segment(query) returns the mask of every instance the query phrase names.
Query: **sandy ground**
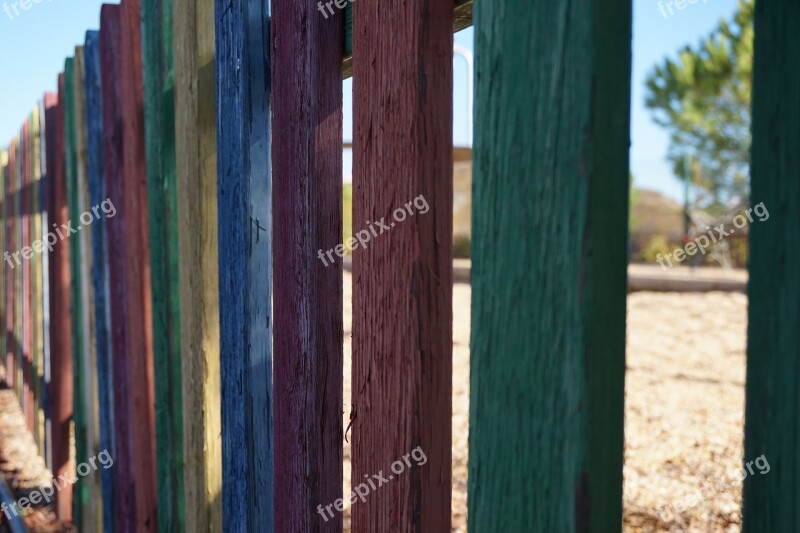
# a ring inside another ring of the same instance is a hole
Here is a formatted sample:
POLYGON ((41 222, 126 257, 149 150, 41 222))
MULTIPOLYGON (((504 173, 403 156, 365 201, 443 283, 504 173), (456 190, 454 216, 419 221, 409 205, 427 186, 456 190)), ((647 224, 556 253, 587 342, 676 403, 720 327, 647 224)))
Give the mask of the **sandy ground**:
MULTIPOLYGON (((624 532, 675 531, 738 531, 741 482, 735 474, 743 454, 744 360, 747 300, 745 295, 736 293, 685 294, 639 292, 630 295, 628 301, 628 351, 625 425, 626 437, 624 503, 624 532)), ((469 377, 470 285, 459 283, 454 286, 453 531, 466 532, 466 502, 469 377)), ((351 275, 345 271, 344 295, 345 359, 345 406, 343 420, 346 428, 350 410, 351 298, 351 275)), ((350 490, 350 446, 345 443, 345 494, 350 490)), ((349 509, 345 510, 345 530, 349 531, 349 509)))
MULTIPOLYGON (((628 296, 628 338, 625 425, 626 439, 623 531, 632 533, 658 531, 739 531, 739 515, 743 429, 746 318, 747 296, 737 293, 688 294, 639 292, 628 296)), ((458 282, 454 287, 453 466, 453 531, 466 532, 466 503, 469 384, 470 285, 458 282)), ((17 495, 45 482, 47 477, 12 391, 0 389, 0 469, 17 495)), ((344 272, 344 302, 345 354, 343 423, 346 428, 350 416, 351 295, 351 274, 344 272)), ((350 444, 344 443, 344 494, 350 493, 350 444)), ((59 528, 45 507, 42 516, 29 516, 35 524, 59 528)), ((344 509, 345 531, 350 531, 349 507, 344 509)))
POLYGON ((681 294, 644 292, 630 295, 628 301, 628 352, 626 388, 625 519, 625 531, 739 531, 743 448, 743 428, 747 297, 736 293, 681 294))
MULTIPOLYGON (((31 496, 33 492, 40 494, 43 487, 49 487, 52 493, 51 475, 26 424, 25 418, 15 393, 5 385, 5 369, 0 366, 0 473, 4 478, 8 488, 12 492, 15 499, 31 496)), ((75 532, 71 524, 61 522, 56 518, 52 505, 48 505, 37 496, 38 505, 28 507, 22 513, 26 525, 32 533, 75 532)), ((0 531, 8 531, 9 527, 5 512, 0 514, 0 531)), ((8 511, 8 516, 12 515, 14 511, 8 511)))

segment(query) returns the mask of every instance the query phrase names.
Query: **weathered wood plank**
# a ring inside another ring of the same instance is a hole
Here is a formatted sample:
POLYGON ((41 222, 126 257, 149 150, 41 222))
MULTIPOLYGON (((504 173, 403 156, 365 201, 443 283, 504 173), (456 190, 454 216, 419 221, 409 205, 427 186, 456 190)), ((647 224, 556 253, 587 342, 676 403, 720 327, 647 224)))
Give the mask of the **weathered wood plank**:
POLYGON ((384 220, 393 226, 388 234, 374 236, 365 250, 360 247, 353 252, 353 411, 351 415, 353 441, 352 478, 355 483, 382 471, 414 450, 417 457, 405 473, 352 507, 354 531, 450 531, 451 518, 452 290, 452 88, 453 10, 451 1, 439 0, 427 3, 381 3, 377 0, 361 0, 354 14, 353 100, 361 104, 354 107, 354 220, 361 224, 384 220), (428 459, 421 465, 420 453, 428 459))
POLYGON ((0 249, 4 251, 4 259, 2 279, 0 277, 0 308, 2 311, 0 315, 3 325, 4 330, 0 336, 0 363, 6 371, 6 351, 8 344, 8 337, 7 326, 9 289, 7 280, 8 274, 11 270, 13 266, 13 259, 9 255, 15 250, 9 250, 9 245, 7 233, 8 221, 10 214, 7 204, 8 196, 8 183, 10 179, 8 165, 8 151, 4 148, 0 148, 0 184, 0 197, 3 199, 0 203, 0 220, 2 220, 2 226, 0 226, 0 249))
POLYGON ((0 298, 0 309, 2 310, 3 330, 0 336, 0 355, 3 367, 7 376, 6 360, 8 345, 8 317, 9 313, 8 300, 11 290, 8 283, 8 275, 14 263, 10 255, 15 250, 9 250, 8 231, 9 220, 11 213, 8 204, 9 197, 8 184, 10 177, 8 165, 8 151, 4 148, 0 148, 0 193, 3 199, 0 209, 0 215, 3 221, 0 227, 0 238, 2 242, 3 258, 3 275, 1 283, 3 292, 0 298))
MULTIPOLYGON (((70 427, 73 411, 73 375, 70 337, 72 317, 70 313, 70 276, 69 249, 67 241, 59 240, 54 246, 48 261, 50 284, 50 309, 55 319, 50 330, 52 380, 48 396, 50 404, 52 445, 52 471, 55 477, 67 476, 69 472, 70 427)), ((58 76, 58 98, 50 98, 47 111, 48 211, 51 215, 51 223, 54 230, 69 220, 66 190, 66 154, 64 118, 66 95, 64 74, 58 76)), ((72 485, 67 485, 55 493, 55 511, 61 520, 72 520, 72 485)))
POLYGON ((218 255, 214 51, 214 13, 213 0, 174 0, 174 68, 176 99, 176 156, 180 262, 180 317, 183 395, 184 404, 193 408, 184 411, 184 438, 186 530, 194 532, 222 530, 221 505, 222 496, 220 394, 218 255))
POLYGON ((41 136, 43 123, 38 102, 34 109, 31 121, 32 163, 32 171, 31 210, 32 214, 31 237, 34 244, 34 255, 32 259, 32 278, 31 282, 33 298, 33 386, 34 408, 34 437, 42 457, 44 457, 44 415, 42 401, 42 391, 44 358, 43 349, 43 330, 44 324, 43 305, 42 269, 46 250, 39 246, 35 245, 36 241, 42 242, 42 209, 41 205, 42 163, 42 141, 41 136))
MULTIPOLYGON (((91 229, 86 226, 84 214, 88 211, 91 223, 92 216, 89 203, 87 137, 84 81, 85 77, 84 49, 79 45, 75 50, 74 86, 75 100, 74 116, 75 126, 74 132, 76 159, 75 192, 75 212, 71 214, 71 224, 78 232, 70 238, 78 241, 77 245, 80 256, 77 271, 72 274, 80 276, 79 289, 80 304, 79 308, 82 315, 82 368, 84 384, 85 427, 86 431, 85 456, 76 456, 76 463, 82 463, 99 453, 99 423, 94 298, 91 274, 93 261, 91 243, 91 229)), ((83 520, 82 529, 88 533, 102 530, 102 495, 100 485, 100 473, 93 469, 86 476, 80 476, 80 483, 85 484, 87 493, 87 503, 83 520)))
POLYGON ((141 11, 139 0, 123 0, 120 9, 120 65, 123 136, 123 164, 124 196, 118 199, 127 214, 123 224, 125 243, 127 307, 129 392, 130 398, 130 448, 136 508, 135 521, 137 531, 155 531, 157 527, 157 511, 155 417, 152 322, 152 304, 150 288, 150 270, 143 104, 143 92, 140 21, 141 11))
POLYGON ((34 424, 33 367, 33 320, 31 274, 31 264, 32 256, 26 252, 30 249, 32 220, 31 205, 32 201, 31 196, 32 173, 31 164, 31 145, 30 116, 23 124, 20 135, 20 173, 21 179, 19 193, 21 205, 20 217, 23 258, 21 267, 22 285, 22 333, 21 337, 23 341, 22 358, 22 393, 21 404, 28 430, 32 432, 34 424))
POLYGON ((222 503, 225 528, 230 531, 274 531, 273 505, 274 483, 272 423, 271 284, 271 206, 268 28, 268 1, 217 0, 216 5, 216 46, 218 170, 219 263, 226 266, 220 273, 220 314, 223 487, 222 503))
MULTIPOLYGON (((30 297, 28 312, 28 318, 30 325, 30 329, 27 334, 29 338, 29 356, 30 371, 29 396, 30 402, 27 415, 29 419, 30 428, 34 441, 38 444, 39 435, 37 422, 38 414, 38 394, 37 385, 38 381, 37 350, 36 338, 38 329, 36 320, 38 304, 36 286, 36 280, 38 255, 34 249, 29 261, 27 287, 30 297)), ((38 198, 36 193, 37 177, 36 159, 37 155, 38 120, 35 107, 27 121, 26 158, 26 173, 28 178, 26 211, 28 215, 28 244, 33 251, 33 243, 36 239, 37 212, 36 205, 38 198)))
MULTIPOLYGON (((74 406, 73 415, 76 458, 87 458, 86 397, 86 377, 84 361, 85 354, 83 333, 85 317, 82 308, 80 239, 70 237, 69 225, 78 219, 77 152, 75 108, 76 95, 75 84, 75 58, 68 58, 65 63, 65 101, 66 187, 68 210, 68 227, 62 229, 68 241, 70 252, 70 312, 72 317, 71 348, 73 362, 74 394, 74 406)), ((74 485, 73 518, 77 528, 83 528, 89 497, 87 484, 78 480, 74 485)))
POLYGON ((795 27, 800 19, 800 4, 786 0, 769 2, 756 2, 754 26, 755 34, 753 66, 751 196, 757 215, 769 217, 750 225, 749 286, 744 460, 750 462, 764 455, 772 469, 770 475, 748 475, 743 482, 743 531, 762 533, 777 531, 796 531, 800 529, 800 488, 796 482, 800 471, 800 449, 797 441, 800 413, 797 391, 800 386, 800 244, 792 228, 800 221, 800 161, 797 154, 797 144, 800 139, 800 105, 793 91, 800 91, 800 73, 795 62, 800 39, 795 27))
POLYGON ((177 202, 175 176, 175 142, 172 34, 172 0, 142 0, 142 41, 144 72, 146 149, 152 296, 156 414, 157 471, 159 502, 159 532, 184 531, 183 444, 180 343, 180 290, 178 274, 177 202))
MULTIPOLYGON (((17 295, 15 299, 14 322, 14 335, 17 343, 15 353, 15 367, 14 386, 15 392, 21 405, 24 401, 25 344, 24 325, 25 296, 24 291, 24 269, 21 263, 15 270, 15 291, 17 295)), ((15 214, 15 222, 14 229, 17 246, 20 251, 24 248, 24 200, 23 196, 24 178, 23 172, 24 160, 24 153, 22 145, 22 134, 21 129, 14 140, 14 164, 12 168, 13 176, 12 181, 14 185, 14 195, 13 199, 15 214)))
MULTIPOLYGON (((352 77, 352 47, 353 39, 352 35, 353 27, 353 2, 356 0, 350 0, 347 4, 344 10, 345 21, 344 24, 344 39, 343 43, 344 51, 344 55, 342 67, 342 77, 345 79, 352 77)), ((453 33, 457 33, 473 24, 473 0, 455 0, 453 19, 453 33)))
MULTIPOLYGON (((23 260, 22 268, 23 284, 23 337, 24 341, 23 358, 24 363, 23 374, 24 386, 22 407, 29 431, 33 434, 34 428, 35 401, 34 394, 33 314, 34 300, 32 281, 32 266, 33 254, 27 260, 23 260)), ((32 239, 31 231, 33 224, 33 213, 31 212, 33 175, 32 170, 32 148, 31 144, 32 134, 31 128, 32 122, 29 114, 22 127, 20 144, 22 156, 21 163, 22 187, 21 191, 22 211, 21 215, 23 242, 24 246, 31 247, 32 239)))
POLYGON ((13 348, 15 341, 13 337, 13 322, 14 300, 13 270, 15 266, 12 254, 15 250, 13 235, 13 206, 11 202, 12 187, 11 182, 12 177, 10 160, 12 145, 10 144, 7 149, 3 149, 0 158, 3 163, 1 177, 2 178, 3 204, 2 208, 3 222, 2 226, 4 257, 3 282, 4 293, 3 298, 3 330, 2 334, 3 340, 2 365, 4 369, 6 382, 9 386, 13 386, 13 348))
POLYGON ((275 521, 275 531, 342 531, 341 514, 324 521, 316 508, 333 503, 342 496, 342 336, 342 262, 324 266, 316 252, 333 248, 342 241, 342 90, 341 75, 343 18, 340 10, 325 20, 312 2, 276 0, 272 3, 271 40, 272 45, 273 129, 273 234, 280 237, 274 241, 274 319, 275 521))
POLYGON ((3 275, 0 279, 0 287, 3 291, 0 295, 0 308, 4 331, 0 335, 0 363, 7 375, 6 360, 8 341, 7 321, 9 314, 9 296, 8 275, 13 266, 13 259, 9 255, 15 250, 9 250, 9 245, 7 232, 10 214, 8 206, 8 183, 10 178, 8 164, 8 151, 4 148, 0 148, 0 184, 0 195, 3 199, 0 203, 0 215, 2 222, 0 229, 0 248, 4 253, 3 275))
MULTIPOLYGON (((24 383, 26 342, 25 335, 25 306, 23 257, 20 264, 15 270, 15 290, 17 294, 15 301, 15 335, 17 342, 17 348, 15 352, 15 371, 14 384, 15 392, 22 405, 24 401, 25 381, 24 383)), ((20 253, 24 246, 25 209, 23 192, 24 184, 24 153, 22 143, 23 136, 21 129, 15 140, 15 153, 13 170, 14 176, 13 181, 15 189, 13 201, 15 205, 15 237, 20 253)))
MULTIPOLYGON (((135 496, 129 434, 131 430, 129 412, 129 387, 127 366, 129 358, 127 304, 128 294, 126 288, 127 263, 125 252, 125 219, 127 214, 125 208, 120 208, 115 216, 107 221, 107 239, 109 262, 109 292, 111 323, 111 340, 114 417, 115 525, 118 532, 134 532, 135 496)), ((122 118, 120 60, 122 42, 120 34, 120 5, 104 4, 101 9, 100 41, 101 83, 103 106, 103 164, 107 196, 118 207, 122 206, 125 193, 125 184, 123 178, 123 127, 122 118)))
POLYGON ((565 3, 516 0, 504 3, 476 2, 476 125, 474 152, 472 315, 469 501, 469 529, 476 531, 513 530, 540 531, 619 531, 622 517, 623 398, 624 394, 631 27, 631 1, 584 1, 578 6, 565 3))
MULTIPOLYGON (((17 301, 17 293, 15 283, 17 271, 17 266, 15 258, 5 258, 9 265, 5 272, 6 288, 6 343, 5 362, 7 383, 11 388, 15 387, 16 369, 15 359, 18 343, 15 333, 15 316, 17 301)), ((6 250, 11 254, 18 250, 18 243, 15 230, 16 214, 14 176, 15 145, 13 140, 9 146, 7 155, 8 159, 5 174, 4 186, 6 199, 5 204, 6 213, 5 214, 6 250)))
MULTIPOLYGON (((43 419, 44 440, 41 454, 49 470, 53 472, 52 439, 52 413, 50 396, 52 377, 52 365, 50 343, 50 274, 49 265, 53 251, 49 243, 43 254, 41 280, 42 286, 43 327, 42 335, 43 359, 42 394, 41 402, 44 420, 43 419)), ((41 237, 46 244, 53 217, 50 211, 50 195, 53 191, 50 187, 50 174, 53 170, 48 167, 50 159, 49 145, 50 137, 48 130, 48 121, 52 116, 49 110, 51 106, 57 105, 57 95, 48 92, 40 102, 40 131, 42 176, 40 182, 40 210, 42 214, 41 223, 41 237)), ((0 353, 3 353, 2 342, 4 337, 0 335, 0 353)), ((0 306, 4 300, 0 294, 0 306)), ((0 239, 3 233, 0 229, 0 239)))
MULTIPOLYGON (((111 364, 109 285, 106 221, 95 219, 91 227, 91 250, 92 254, 91 276, 95 324, 95 339, 96 367, 98 387, 99 451, 107 450, 113 456, 113 410, 111 364)), ((90 30, 86 35, 84 52, 85 82, 85 110, 87 138, 89 206, 106 206, 102 203, 107 199, 103 170, 103 114, 101 90, 99 32, 90 30)), ((105 533, 115 532, 114 521, 114 468, 105 468, 100 471, 102 486, 102 526, 105 533)), ((97 211, 102 215, 111 216, 104 211, 97 211)))

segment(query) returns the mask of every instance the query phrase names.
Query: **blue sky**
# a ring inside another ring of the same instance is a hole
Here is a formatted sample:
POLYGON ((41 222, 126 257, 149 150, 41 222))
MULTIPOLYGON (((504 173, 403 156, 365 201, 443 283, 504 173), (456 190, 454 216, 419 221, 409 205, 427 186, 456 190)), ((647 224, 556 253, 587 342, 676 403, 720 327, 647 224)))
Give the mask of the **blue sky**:
POLYGON ((688 44, 696 46, 700 39, 714 29, 721 18, 731 19, 736 10, 737 0, 699 0, 694 4, 685 4, 685 10, 673 10, 673 16, 666 11, 667 19, 658 9, 659 0, 634 0, 634 32, 632 90, 631 168, 635 186, 658 190, 676 199, 683 199, 683 188, 673 175, 666 159, 669 137, 666 131, 653 123, 644 105, 644 82, 649 71, 667 55, 674 56, 676 51, 688 44))
MULTIPOLYGON (((57 75, 63 68, 64 59, 73 54, 74 46, 84 40, 85 30, 98 28, 101 0, 44 0, 11 19, 2 9, 3 5, 13 3, 6 0, 0 0, 0 144, 5 145, 14 136, 27 113, 46 90, 56 90, 57 75)), ((669 139, 665 131, 653 124, 644 106, 643 82, 648 71, 668 54, 672 54, 685 44, 692 44, 711 31, 721 17, 730 17, 735 10, 736 0, 700 0, 665 18, 659 10, 657 0, 634 0, 634 35, 631 167, 636 185, 661 191, 677 199, 681 198, 682 188, 673 176, 665 159, 669 139)), ((454 142, 459 145, 469 144, 467 132, 467 67, 461 57, 454 58, 454 142)), ((344 85, 345 140, 352 139, 352 86, 349 80, 344 85)), ((471 28, 458 33, 455 42, 473 50, 473 32, 471 28)), ((346 181, 350 179, 352 160, 346 150, 344 172, 346 181)))

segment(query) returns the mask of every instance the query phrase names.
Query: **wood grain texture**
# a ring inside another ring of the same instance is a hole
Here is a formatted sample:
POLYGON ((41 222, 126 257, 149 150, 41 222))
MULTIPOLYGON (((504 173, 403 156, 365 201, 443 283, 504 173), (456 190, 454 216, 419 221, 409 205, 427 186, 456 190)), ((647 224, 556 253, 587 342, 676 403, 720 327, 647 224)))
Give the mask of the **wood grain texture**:
POLYGON ((318 505, 330 505, 342 496, 342 336, 342 262, 324 266, 316 252, 333 248, 342 241, 342 91, 341 74, 343 21, 341 11, 325 20, 312 1, 275 0, 272 4, 272 28, 273 205, 274 263, 274 319, 275 521, 275 531, 342 531, 342 517, 338 513, 326 522, 317 512, 318 505))
POLYGON ((34 438, 37 444, 40 455, 44 458, 44 415, 42 401, 42 390, 44 363, 44 348, 43 344, 44 336, 44 319, 42 275, 43 264, 46 251, 41 244, 36 244, 42 242, 42 223, 41 188, 43 167, 42 162, 42 142, 41 135, 43 123, 40 107, 37 102, 31 118, 32 170, 31 211, 32 215, 31 236, 34 246, 34 254, 32 261, 31 281, 33 298, 33 367, 34 425, 34 438))
MULTIPOLYGON (((49 256, 52 252, 47 246, 46 236, 49 231, 48 177, 47 163, 48 159, 47 148, 47 110, 49 105, 56 101, 56 95, 52 93, 45 93, 43 99, 38 102, 39 124, 39 136, 40 148, 39 152, 40 176, 38 191, 38 207, 40 214, 40 237, 45 245, 42 255, 40 270, 42 325, 40 340, 42 348, 42 362, 40 388, 40 421, 42 436, 40 443, 40 455, 45 461, 46 467, 52 471, 51 432, 52 428, 49 405, 49 394, 51 377, 49 331, 50 327, 49 286, 49 256)), ((2 335, 0 335, 0 353, 2 353, 2 335)), ((3 301, 2 292, 0 292, 0 306, 3 301)), ((0 230, 0 239, 2 239, 2 230, 0 230)), ((0 277, 0 288, 3 281, 0 277)))
POLYGON ((184 531, 183 445, 180 342, 180 299, 176 184, 175 179, 175 134, 172 35, 172 0, 142 0, 142 41, 145 97, 144 101, 146 141, 149 231, 152 295, 156 417, 157 471, 159 503, 159 529, 162 533, 184 531))
MULTIPOLYGON (((350 0, 343 11, 345 19, 344 24, 344 39, 343 43, 344 51, 344 55, 342 67, 342 77, 345 79, 352 77, 352 65, 353 59, 352 55, 353 39, 353 18, 354 0, 350 0)), ((473 21, 473 0, 454 0, 453 25, 453 33, 456 33, 472 25, 473 21)))
POLYGON ((0 148, 0 184, 0 196, 2 200, 0 204, 0 215, 2 222, 0 229, 0 247, 4 252, 2 277, 0 279, 0 318, 4 330, 0 336, 0 364, 6 372, 8 338, 7 323, 9 312, 9 298, 8 275, 13 265, 13 259, 9 254, 14 250, 8 251, 8 237, 7 232, 10 214, 8 207, 8 197, 9 168, 8 151, 4 148, 0 148))
MULTIPOLYGON (((50 285, 50 309, 54 319, 50 328, 51 362, 52 377, 48 397, 50 403, 52 444, 52 470, 54 477, 67 476, 69 472, 70 427, 73 411, 73 376, 70 335, 72 317, 70 313, 70 277, 69 249, 67 241, 59 240, 54 246, 48 262, 50 285)), ((54 229, 67 222, 69 218, 66 192, 65 143, 64 115, 66 98, 64 74, 58 76, 59 92, 56 100, 51 99, 48 106, 47 121, 48 212, 54 229)), ((61 520, 72 520, 72 485, 67 485, 55 494, 55 511, 61 520)))
MULTIPOLYGON (((23 380, 25 343, 24 332, 24 291, 23 270, 21 263, 14 269, 14 290, 16 295, 14 301, 14 336, 16 343, 14 354, 14 369, 13 386, 21 405, 24 400, 24 384, 23 380)), ((21 142, 22 135, 20 131, 12 143, 12 172, 13 196, 11 201, 14 205, 14 237, 17 245, 16 249, 21 251, 25 244, 23 230, 24 226, 23 219, 24 204, 23 199, 23 165, 24 157, 21 142)))
POLYGON ((388 473, 393 462, 419 448, 427 458, 426 464, 413 463, 409 469, 353 507, 353 531, 450 531, 451 515, 452 293, 452 219, 453 215, 452 148, 452 97, 453 1, 442 0, 420 3, 380 3, 376 0, 361 0, 354 14, 353 98, 354 106, 353 220, 356 226, 383 219, 394 226, 387 234, 377 234, 365 249, 357 248, 353 254, 353 407, 351 416, 353 441, 352 476, 354 484, 380 472, 388 473), (405 204, 423 198, 430 209, 424 215, 417 206, 409 216, 405 204), (409 217, 401 222, 398 210, 409 217))
POLYGON ((36 205, 38 198, 36 189, 37 177, 36 160, 37 154, 38 120, 36 114, 36 107, 28 117, 26 136, 26 168, 27 180, 25 209, 28 217, 28 245, 33 251, 29 260, 27 288, 30 299, 28 310, 28 318, 30 327, 27 333, 29 340, 29 374, 30 378, 29 387, 29 402, 27 415, 29 419, 30 429, 34 442, 38 444, 38 426, 37 422, 38 410, 38 396, 37 385, 38 381, 37 350, 36 336, 38 327, 36 320, 38 304, 36 286, 36 266, 38 259, 37 254, 33 247, 33 243, 36 239, 36 220, 37 214, 36 205))
POLYGON ((4 251, 2 276, 0 280, 0 311, 0 317, 4 330, 0 336, 0 364, 6 371, 6 350, 9 342, 7 328, 9 288, 7 278, 13 264, 13 259, 9 255, 13 250, 9 251, 7 230, 9 222, 8 197, 9 167, 8 152, 5 148, 0 148, 0 199, 0 215, 2 222, 0 229, 0 248, 4 251))
POLYGON ((754 26, 755 32, 753 68, 751 173, 751 203, 767 211, 769 218, 750 225, 749 284, 744 462, 754 461, 763 454, 771 467, 769 475, 748 475, 743 482, 743 531, 755 533, 800 530, 800 488, 797 481, 800 470, 800 443, 798 437, 800 409, 797 392, 800 381, 800 277, 800 243, 791 228, 800 221, 800 208, 796 200, 800 195, 800 162, 796 145, 800 137, 800 104, 793 91, 800 91, 800 73, 796 65, 796 53, 800 37, 794 29, 800 17, 800 5, 786 0, 770 2, 756 2, 754 26))
MULTIPOLYGON (((82 310, 82 285, 80 239, 71 233, 75 223, 79 216, 78 205, 79 195, 77 177, 78 168, 76 121, 75 58, 68 58, 65 63, 65 98, 66 186, 68 213, 67 226, 60 228, 68 243, 70 251, 70 311, 72 318, 71 345, 74 385, 73 389, 74 401, 73 417, 76 458, 87 458, 86 383, 84 337, 84 314, 82 310)), ((88 485, 79 479, 74 485, 73 520, 78 528, 83 528, 89 503, 88 485)))
POLYGON ((503 3, 475 3, 476 63, 476 132, 474 144, 472 317, 470 408, 469 525, 470 531, 619 531, 622 518, 622 483, 629 127, 631 38, 631 5, 630 1, 562 3, 515 1, 503 3))
POLYGON ((271 205, 270 146, 268 1, 219 0, 215 2, 216 40, 218 171, 219 263, 224 266, 220 271, 220 349, 222 413, 223 517, 226 532, 274 531, 273 500, 274 495, 271 325, 271 205))
MULTIPOLYGON (((91 274, 95 328, 94 344, 96 357, 97 393, 99 432, 98 452, 106 449, 114 458, 113 441, 113 397, 111 367, 112 366, 110 329, 109 284, 106 220, 96 218, 91 226, 91 246, 92 257, 91 274)), ((100 206, 107 197, 103 169, 103 114, 101 90, 99 32, 90 30, 86 35, 84 54, 85 80, 85 110, 87 137, 87 161, 89 206, 100 206)), ((102 488, 102 528, 105 533, 115 532, 114 519, 114 468, 100 469, 102 488)), ((102 217, 104 212, 98 211, 102 217)))
MULTIPOLYGON (((71 215, 71 224, 78 232, 69 238, 77 240, 80 258, 77 272, 80 277, 80 308, 82 315, 82 370, 84 378, 84 395, 86 439, 84 456, 76 456, 76 464, 80 464, 97 455, 99 446, 98 380, 97 373, 94 297, 91 275, 93 260, 91 242, 91 229, 84 221, 93 219, 89 202, 87 138, 85 94, 85 72, 84 49, 80 46, 75 48, 75 70, 74 74, 75 110, 76 191, 76 210, 71 215), (84 215, 89 212, 89 219, 84 215)), ((100 473, 93 469, 86 475, 81 477, 79 483, 85 484, 87 492, 87 502, 82 529, 88 533, 102 531, 102 494, 100 484, 100 473)))
MULTIPOLYGON (((14 390, 21 404, 24 402, 24 387, 23 374, 25 370, 24 361, 25 347, 24 324, 24 270, 20 264, 15 270, 14 289, 16 293, 14 315, 14 333, 17 343, 14 355, 15 361, 14 390)), ((23 219, 24 209, 23 189, 24 185, 23 166, 24 156, 22 146, 22 132, 20 131, 14 141, 12 175, 12 181, 14 188, 14 194, 13 198, 15 222, 14 230, 17 249, 21 251, 25 244, 24 239, 24 223, 23 219)))
POLYGON ((120 34, 121 44, 120 65, 123 138, 123 166, 124 194, 118 201, 126 212, 124 223, 128 328, 130 416, 130 448, 136 505, 136 531, 157 531, 157 510, 155 413, 152 322, 152 304, 150 288, 150 266, 144 129, 140 13, 140 0, 123 0, 120 10, 120 34))
POLYGON ((31 279, 32 268, 31 239, 32 215, 31 211, 32 193, 31 144, 30 117, 24 122, 20 134, 20 168, 21 184, 19 189, 21 234, 23 255, 22 263, 20 267, 22 279, 22 343, 22 391, 21 404, 28 430, 33 432, 34 426, 33 363, 33 299, 31 279))
MULTIPOLYGON (((14 336, 16 343, 14 354, 14 371, 13 386, 21 405, 24 400, 24 384, 23 380, 25 340, 24 335, 24 298, 23 269, 20 263, 14 270, 14 290, 16 295, 14 301, 14 336)), ((16 249, 21 251, 24 246, 23 221, 23 179, 22 162, 24 158, 21 143, 21 132, 19 132, 13 141, 12 156, 12 174, 13 194, 12 201, 14 205, 14 237, 17 245, 16 249)))
MULTIPOLYGON (((5 268, 6 292, 6 348, 5 357, 6 379, 9 386, 13 388, 15 384, 16 371, 15 356, 19 342, 15 333, 15 317, 17 294, 15 283, 17 271, 15 259, 4 258, 8 263, 9 268, 5 268)), ((12 140, 8 147, 4 186, 6 199, 4 203, 5 211, 6 250, 11 254, 18 250, 18 243, 15 233, 16 191, 13 183, 14 179, 15 144, 12 140)))
POLYGON ((124 226, 126 215, 122 199, 125 195, 125 184, 123 178, 123 129, 121 103, 121 91, 120 58, 122 42, 120 36, 120 5, 105 4, 101 9, 100 42, 101 82, 103 110, 103 164, 107 196, 118 206, 117 214, 107 221, 107 239, 109 262, 109 292, 111 323, 111 340, 114 419, 115 524, 117 532, 134 532, 135 496, 129 434, 131 430, 129 411, 129 376, 127 368, 129 358, 126 278, 127 274, 126 245, 124 226))
POLYGON ((217 215, 217 182, 214 53, 214 0, 174 0, 174 51, 177 187, 180 262, 179 260, 182 375, 184 404, 193 408, 184 411, 184 440, 186 529, 191 532, 222 531, 222 497, 219 314, 219 269, 217 215))

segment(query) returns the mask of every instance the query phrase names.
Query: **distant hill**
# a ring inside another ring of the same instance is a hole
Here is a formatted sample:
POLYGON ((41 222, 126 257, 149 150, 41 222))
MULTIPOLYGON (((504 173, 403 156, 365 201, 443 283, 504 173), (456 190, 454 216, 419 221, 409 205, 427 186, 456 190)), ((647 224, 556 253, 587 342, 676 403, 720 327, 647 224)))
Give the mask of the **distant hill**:
POLYGON ((633 226, 630 237, 632 249, 637 250, 643 248, 652 237, 656 235, 664 236, 670 242, 681 242, 684 225, 683 205, 657 191, 635 188, 635 200, 630 208, 633 221, 633 226))
POLYGON ((472 167, 471 163, 466 163, 456 162, 454 166, 454 236, 471 237, 471 217, 472 167))
MULTIPOLYGON (((631 215, 634 222, 630 237, 632 251, 636 252, 640 250, 656 235, 664 236, 670 243, 681 243, 683 228, 683 206, 674 200, 656 191, 636 188, 634 194, 635 200, 631 208, 631 215)), ((468 163, 456 162, 454 166, 454 222, 453 231, 456 241, 471 239, 471 217, 472 165, 468 163)), ((351 236, 352 185, 344 183, 344 215, 345 221, 344 240, 351 236)))

